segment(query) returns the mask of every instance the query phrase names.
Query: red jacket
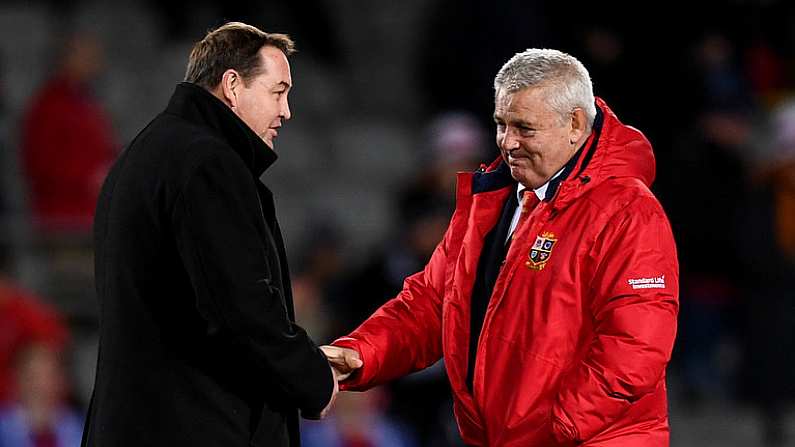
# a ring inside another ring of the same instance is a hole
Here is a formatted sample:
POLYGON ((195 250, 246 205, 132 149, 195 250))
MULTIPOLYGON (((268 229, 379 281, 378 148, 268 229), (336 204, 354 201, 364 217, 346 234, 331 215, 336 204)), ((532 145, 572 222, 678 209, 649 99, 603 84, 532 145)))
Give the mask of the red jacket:
POLYGON ((56 350, 61 350, 68 341, 69 336, 67 328, 62 320, 55 311, 45 304, 36 296, 18 287, 0 276, 0 407, 7 404, 15 397, 14 374, 15 357, 24 349, 31 346, 40 344, 49 346, 56 350))
POLYGON ((25 117, 22 133, 22 160, 29 189, 31 210, 37 226, 44 230, 90 232, 99 190, 107 170, 115 155, 111 126, 106 114, 97 101, 78 82, 62 76, 51 79, 37 95, 25 117))
POLYGON ((343 388, 362 390, 429 366, 443 356, 454 395, 456 417, 465 443, 480 446, 667 446, 669 435, 664 371, 675 339, 678 304, 678 267, 671 229, 662 208, 648 188, 656 170, 650 144, 638 130, 622 124, 602 100, 597 99, 598 112, 593 131, 571 173, 559 186, 552 200, 542 202, 521 219, 491 297, 479 341, 472 394, 465 385, 470 325, 470 297, 485 236, 498 220, 505 198, 517 190, 500 159, 485 172, 459 174, 456 210, 444 238, 424 270, 406 279, 403 292, 380 308, 354 332, 334 343, 360 352, 364 365, 343 388))

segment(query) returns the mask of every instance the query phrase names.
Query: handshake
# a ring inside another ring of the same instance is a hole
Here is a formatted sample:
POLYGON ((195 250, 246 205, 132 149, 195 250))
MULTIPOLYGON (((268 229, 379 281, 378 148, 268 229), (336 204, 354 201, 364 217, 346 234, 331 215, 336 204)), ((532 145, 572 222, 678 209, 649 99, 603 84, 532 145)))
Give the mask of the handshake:
POLYGON ((327 345, 319 347, 326 357, 332 370, 334 377, 334 387, 331 399, 326 407, 315 417, 304 415, 307 419, 321 419, 327 416, 333 406, 334 402, 339 391, 339 383, 345 380, 357 369, 361 367, 363 363, 358 352, 352 349, 327 345))

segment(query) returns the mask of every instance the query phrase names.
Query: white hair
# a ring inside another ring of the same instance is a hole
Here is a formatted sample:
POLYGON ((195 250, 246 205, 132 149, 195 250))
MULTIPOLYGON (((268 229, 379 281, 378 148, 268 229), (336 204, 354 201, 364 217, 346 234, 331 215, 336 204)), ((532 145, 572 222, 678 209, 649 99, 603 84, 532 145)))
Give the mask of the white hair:
POLYGON ((576 108, 581 108, 586 116, 589 129, 596 117, 596 110, 592 84, 588 71, 581 62, 571 55, 552 49, 536 49, 532 48, 516 54, 504 64, 497 74, 494 81, 495 95, 499 93, 501 89, 508 93, 513 93, 526 88, 542 87, 546 89, 547 102, 552 109, 559 113, 563 120, 576 108))

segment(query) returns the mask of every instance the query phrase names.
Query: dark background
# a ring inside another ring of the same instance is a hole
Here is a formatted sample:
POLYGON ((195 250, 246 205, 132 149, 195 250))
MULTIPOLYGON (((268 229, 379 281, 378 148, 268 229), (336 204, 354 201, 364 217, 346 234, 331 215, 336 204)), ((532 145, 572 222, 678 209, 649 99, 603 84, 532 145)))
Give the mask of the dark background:
MULTIPOLYGON (((681 308, 676 351, 668 372, 673 446, 792 445, 795 441, 794 383, 795 363, 795 66, 795 4, 786 1, 644 2, 622 7, 597 3, 450 0, 253 2, 169 1, 62 2, 0 1, 0 244, 2 264, 0 315, 4 296, 28 294, 56 311, 71 335, 67 344, 57 344, 58 366, 48 370, 67 379, 64 402, 79 415, 85 410, 93 378, 97 326, 88 212, 65 220, 37 209, 33 184, 85 165, 85 177, 101 176, 102 169, 165 104, 183 73, 190 48, 206 31, 229 20, 242 20, 269 32, 288 32, 300 50, 291 60, 295 88, 291 94, 292 118, 275 141, 280 158, 263 179, 274 191, 292 262, 299 320, 320 344, 344 334, 400 289, 403 277, 421 268, 450 218, 455 170, 474 168, 497 157, 492 121, 494 74, 511 55, 531 46, 561 49, 580 59, 590 71, 596 95, 606 100, 622 121, 642 130, 655 147, 657 178, 653 188, 673 223, 681 265, 681 308), (48 81, 76 77, 81 107, 66 113, 36 113, 35 101, 59 101, 41 94, 48 81), (70 130, 51 131, 69 118, 95 123, 104 137, 94 142, 70 143, 70 130), (32 169, 28 158, 43 160, 55 170, 32 169), (99 153, 92 164, 76 154, 99 153), (42 143, 30 139, 47 133, 42 143)), ((325 424, 306 424, 306 445, 335 445, 329 440, 339 433, 346 446, 457 445, 443 368, 438 366, 373 392, 343 397, 336 416, 325 424)), ((0 322, 19 317, 8 310, 0 322)))

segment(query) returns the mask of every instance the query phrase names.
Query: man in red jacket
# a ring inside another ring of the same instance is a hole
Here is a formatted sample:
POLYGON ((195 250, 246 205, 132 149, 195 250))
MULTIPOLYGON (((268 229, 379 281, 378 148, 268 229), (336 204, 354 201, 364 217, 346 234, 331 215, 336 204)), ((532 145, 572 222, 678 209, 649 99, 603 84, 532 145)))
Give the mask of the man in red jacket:
POLYGON ((88 88, 102 70, 102 54, 99 42, 91 36, 78 33, 68 38, 64 46, 58 71, 35 96, 24 118, 22 132, 22 162, 29 192, 30 207, 35 227, 45 233, 89 234, 101 184, 116 153, 116 147, 108 115, 88 88))
POLYGON ((495 77, 495 121, 501 158, 474 173, 458 174, 457 207, 444 237, 424 270, 406 279, 403 290, 352 333, 323 348, 335 368, 353 373, 342 389, 363 390, 426 367, 444 357, 455 401, 455 412, 462 438, 471 446, 667 446, 669 438, 665 375, 675 336, 678 305, 678 267, 671 229, 660 205, 649 189, 656 169, 650 144, 640 131, 621 123, 603 100, 594 97, 588 71, 575 57, 553 50, 530 49, 511 58, 495 77))

